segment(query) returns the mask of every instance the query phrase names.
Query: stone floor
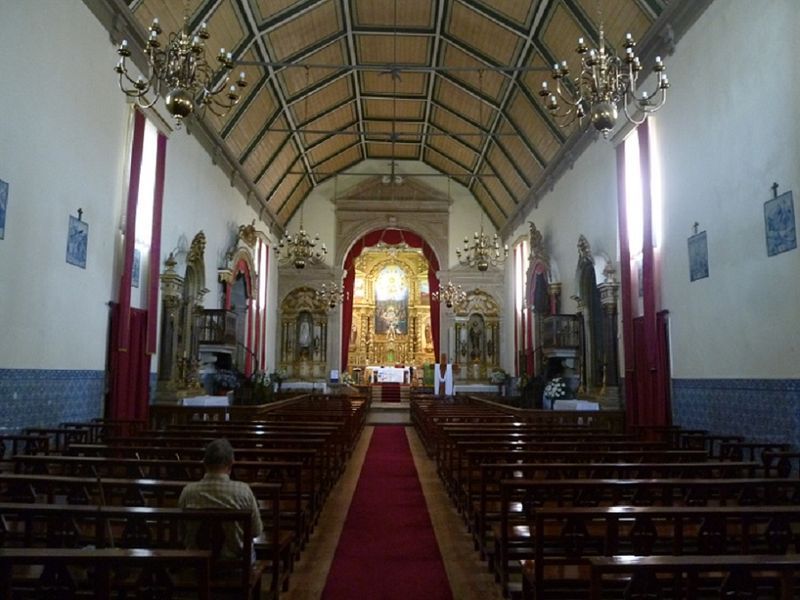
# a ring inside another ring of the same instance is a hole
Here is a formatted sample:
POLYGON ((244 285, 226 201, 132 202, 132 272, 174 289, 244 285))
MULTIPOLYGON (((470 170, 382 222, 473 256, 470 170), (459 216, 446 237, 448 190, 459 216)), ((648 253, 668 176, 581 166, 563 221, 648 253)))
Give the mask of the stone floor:
MULTIPOLYGON (((463 521, 454 508, 436 473, 435 464, 426 456, 422 444, 413 428, 405 427, 410 446, 453 593, 454 600, 502 600, 499 587, 473 549, 470 535, 466 531, 463 521)), ((346 470, 326 503, 318 525, 295 568, 289 592, 280 595, 286 600, 315 600, 320 599, 363 463, 374 427, 368 425, 364 430, 346 470)))

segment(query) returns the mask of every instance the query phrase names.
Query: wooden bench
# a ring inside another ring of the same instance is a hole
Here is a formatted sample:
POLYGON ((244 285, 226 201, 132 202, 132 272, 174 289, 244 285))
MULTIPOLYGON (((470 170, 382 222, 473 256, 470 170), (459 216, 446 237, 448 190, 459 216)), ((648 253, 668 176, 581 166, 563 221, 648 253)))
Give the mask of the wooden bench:
POLYGON ((494 532, 495 546, 495 572, 505 595, 508 591, 510 569, 517 560, 533 558, 533 542, 532 535, 536 511, 543 508, 569 506, 579 507, 627 505, 636 506, 727 506, 789 505, 798 503, 800 496, 800 480, 794 479, 709 479, 578 480, 501 480, 501 516, 498 530, 494 532))
MULTIPOLYGON (((205 468, 200 460, 180 460, 69 456, 35 456, 21 455, 14 457, 15 472, 22 474, 42 474, 71 477, 116 478, 141 478, 186 481, 196 481, 203 477, 205 468)), ((318 516, 314 502, 316 494, 313 462, 307 466, 300 462, 284 461, 241 461, 234 464, 231 478, 249 483, 277 483, 281 485, 281 526, 290 528, 295 533, 296 555, 301 550, 310 535, 312 525, 318 516)))
MULTIPOLYGON (((49 475, 31 475, 12 473, 0 473, 0 497, 3 501, 34 506, 47 504, 63 508, 69 505, 175 508, 181 492, 186 485, 186 481, 175 481, 152 479, 135 479, 76 477, 69 477, 49 475)), ((284 559, 290 568, 293 560, 292 551, 296 546, 293 532, 281 528, 280 501, 280 484, 268 483, 251 483, 250 487, 258 501, 265 532, 256 542, 256 551, 271 556, 278 554, 289 557, 284 559)))
POLYGON ((602 463, 482 463, 479 467, 480 476, 477 484, 470 479, 468 488, 465 492, 469 498, 467 514, 469 528, 482 558, 489 560, 491 566, 493 553, 492 542, 492 526, 500 522, 500 482, 509 479, 572 479, 659 478, 740 478, 755 477, 760 464, 753 462, 738 462, 716 461, 691 463, 602 463))
MULTIPOLYGON (((289 557, 273 552, 263 560, 252 561, 253 549, 253 535, 250 510, 211 509, 183 510, 174 508, 36 505, 1 503, 0 508, 4 530, 3 544, 52 552, 61 548, 84 552, 115 547, 142 551, 183 549, 188 542, 199 545, 199 550, 210 550, 210 587, 212 591, 229 592, 237 598, 260 597, 262 574, 271 571, 271 590, 276 598, 282 577, 288 577, 289 557), (241 531, 243 545, 237 556, 227 557, 221 554, 227 536, 234 535, 235 527, 241 531)), ((191 586, 194 578, 166 573, 163 569, 146 572, 148 577, 127 582, 130 588, 172 580, 167 589, 191 586)), ((63 575, 63 570, 55 573, 63 575)))
POLYGON ((631 576, 631 580, 625 598, 632 600, 667 597, 678 599, 697 600, 704 598, 767 598, 775 600, 791 600, 798 597, 796 576, 800 573, 800 555, 742 555, 738 556, 716 555, 712 556, 661 556, 653 557, 629 556, 593 557, 589 559, 591 566, 591 600, 601 600, 604 596, 604 576, 614 576, 618 587, 618 576, 623 575, 631 576), (657 577, 662 573, 670 576, 669 582, 657 577), (660 593, 661 588, 668 588, 669 595, 660 593))
MULTIPOLYGON (((102 600, 112 599, 112 592, 131 591, 129 571, 133 569, 141 571, 145 577, 149 573, 164 573, 171 569, 184 568, 193 569, 195 573, 193 589, 198 599, 206 600, 210 599, 210 551, 127 549, 112 548, 98 549, 51 548, 0 548, 0 593, 4 600, 10 600, 26 590, 41 590, 48 595, 58 599, 75 597, 72 592, 77 588, 89 594, 80 596, 102 600), (76 582, 73 567, 86 568, 86 579, 76 582), (19 576, 20 571, 24 571, 26 576, 19 576), (32 571, 31 567, 40 567, 32 571)), ((164 598, 168 597, 169 589, 154 589, 164 598)), ((147 587, 145 578, 139 588, 147 587)))
POLYGON ((800 506, 720 507, 577 507, 543 508, 536 511, 531 529, 534 548, 532 563, 523 567, 523 599, 556 597, 566 589, 574 591, 588 588, 588 560, 590 556, 632 555, 784 554, 795 553, 800 549, 796 533, 800 527, 800 506))

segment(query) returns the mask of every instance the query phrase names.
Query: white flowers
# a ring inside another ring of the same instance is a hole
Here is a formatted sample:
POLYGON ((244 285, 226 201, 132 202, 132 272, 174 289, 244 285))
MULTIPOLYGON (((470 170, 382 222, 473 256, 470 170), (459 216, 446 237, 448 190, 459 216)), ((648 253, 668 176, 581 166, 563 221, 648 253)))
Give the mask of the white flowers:
POLYGON ((566 397, 566 384, 562 378, 555 378, 546 385, 543 394, 550 399, 561 399, 566 397))

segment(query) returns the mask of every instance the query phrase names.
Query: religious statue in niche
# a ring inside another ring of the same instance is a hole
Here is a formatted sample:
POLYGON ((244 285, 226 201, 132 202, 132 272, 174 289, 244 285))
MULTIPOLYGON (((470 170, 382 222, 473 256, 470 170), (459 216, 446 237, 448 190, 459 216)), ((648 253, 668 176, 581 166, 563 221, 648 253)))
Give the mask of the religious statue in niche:
POLYGON ((298 353, 301 358, 308 358, 312 347, 312 317, 310 313, 303 311, 298 315, 297 324, 297 345, 298 353))
POLYGON ((470 357, 471 361, 480 361, 483 356, 484 323, 482 317, 474 313, 470 318, 468 327, 469 331, 470 357))

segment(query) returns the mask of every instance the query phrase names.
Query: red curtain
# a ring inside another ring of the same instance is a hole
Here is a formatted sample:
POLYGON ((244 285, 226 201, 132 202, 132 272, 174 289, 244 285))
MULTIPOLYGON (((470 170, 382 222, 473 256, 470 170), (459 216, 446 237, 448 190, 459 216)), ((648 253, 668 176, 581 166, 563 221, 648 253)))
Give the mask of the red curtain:
POLYGON ((147 337, 148 312, 140 309, 130 309, 129 327, 125 333, 129 341, 128 348, 123 350, 120 346, 120 339, 122 335, 121 308, 118 303, 111 303, 111 329, 109 371, 111 388, 105 411, 106 418, 118 420, 147 420, 149 416, 149 385, 150 355, 146 353, 147 337))
POLYGON ((625 182, 625 154, 624 143, 617 146, 617 177, 620 239, 621 292, 623 339, 625 375, 624 387, 627 425, 667 425, 672 421, 669 394, 669 380, 670 376, 667 343, 666 311, 657 312, 657 285, 652 217, 650 146, 649 123, 647 121, 637 129, 642 190, 643 248, 629 248, 625 182), (633 298, 631 286, 633 263, 630 251, 642 251, 642 276, 643 316, 633 318, 633 298))
POLYGON ((162 209, 163 203, 167 137, 159 134, 157 138, 153 212, 149 254, 149 270, 147 302, 146 310, 131 308, 131 281, 136 229, 136 218, 144 144, 145 117, 137 111, 134 115, 134 123, 129 174, 129 186, 126 210, 126 222, 122 269, 117 303, 113 303, 110 324, 109 373, 109 392, 105 414, 107 418, 147 420, 149 409, 150 356, 157 351, 158 298, 162 209))
POLYGON ((160 279, 160 268, 161 262, 160 257, 162 218, 162 209, 163 205, 167 138, 160 132, 157 137, 157 144, 156 167, 151 237, 151 241, 149 253, 149 275, 148 310, 152 316, 148 323, 147 350, 148 354, 155 354, 157 350, 158 336, 158 299, 160 279))
POLYGON ((128 348, 128 335, 130 328, 131 294, 131 282, 135 244, 136 217, 144 142, 145 118, 140 112, 134 111, 134 124, 129 173, 129 186, 126 210, 126 223, 123 257, 123 266, 120 281, 119 297, 120 311, 118 337, 119 348, 124 349, 128 348))
POLYGON ((343 370, 347 369, 349 357, 349 343, 352 326, 353 293, 355 278, 354 262, 365 248, 377 245, 380 242, 391 245, 404 243, 413 248, 421 248, 425 257, 428 261, 428 280, 431 297, 430 302, 431 316, 431 331, 433 339, 434 353, 438 361, 440 344, 440 301, 432 299, 435 292, 438 298, 439 284, 436 274, 439 269, 438 260, 433 250, 421 236, 408 230, 387 228, 370 232, 357 241, 351 248, 345 259, 344 266, 346 274, 343 284, 346 293, 342 308, 343 312, 342 321, 341 366, 343 370))
POLYGON ((650 347, 646 342, 645 317, 638 317, 633 320, 633 338, 634 352, 633 369, 631 375, 625 384, 635 392, 635 401, 628 410, 629 422, 636 425, 665 425, 671 423, 671 410, 669 380, 670 371, 668 342, 667 319, 668 311, 660 311, 656 316, 656 342, 650 347), (651 370, 650 361, 650 354, 655 355, 655 368, 651 370))

